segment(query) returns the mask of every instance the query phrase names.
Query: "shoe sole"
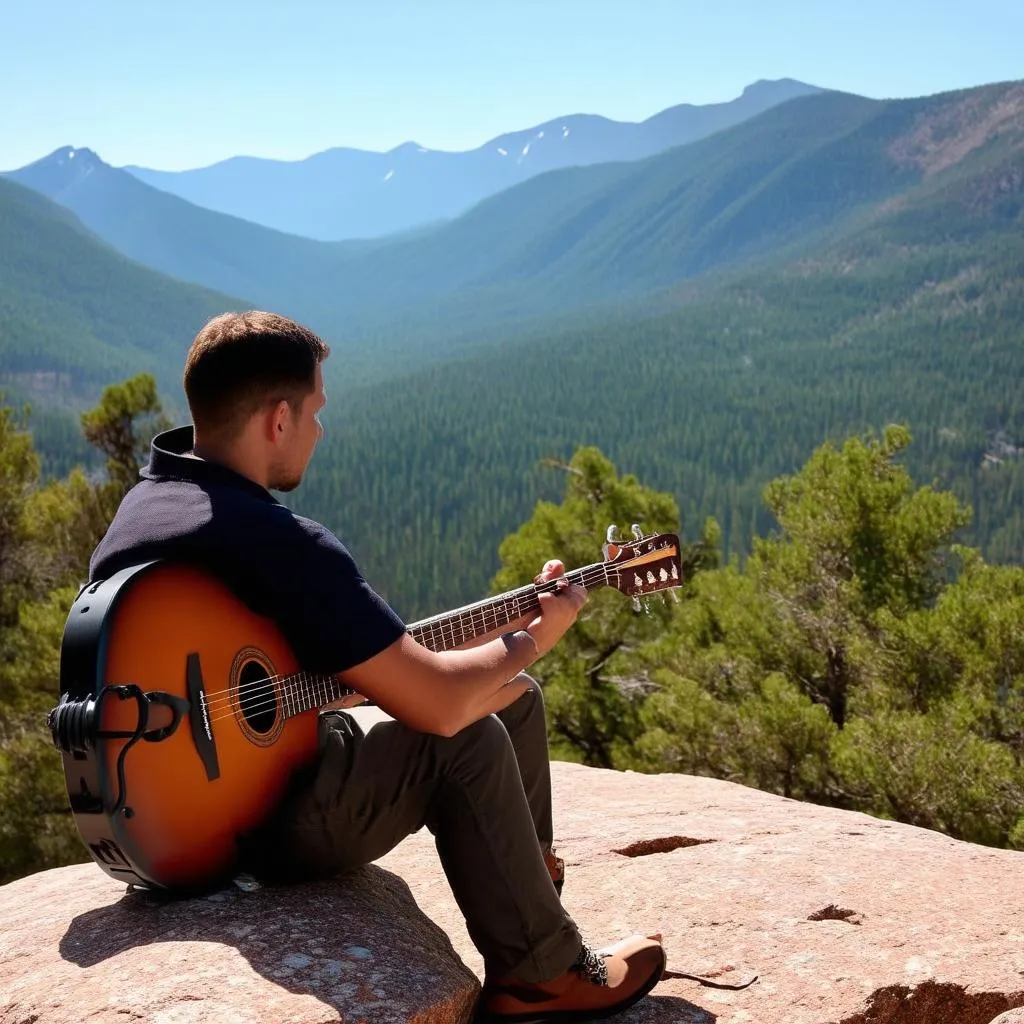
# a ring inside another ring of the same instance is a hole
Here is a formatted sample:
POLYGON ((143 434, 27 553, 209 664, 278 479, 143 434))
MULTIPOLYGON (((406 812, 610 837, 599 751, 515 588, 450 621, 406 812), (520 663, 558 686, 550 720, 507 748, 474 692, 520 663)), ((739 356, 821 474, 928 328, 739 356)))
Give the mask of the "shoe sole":
POLYGON ((473 1019, 475 1024, 585 1024, 590 1021, 601 1020, 618 1014, 629 1008, 650 993, 662 978, 667 963, 666 952, 662 949, 660 966, 637 992, 613 1006, 597 1010, 566 1010, 508 1015, 502 1014, 477 1014, 473 1019))

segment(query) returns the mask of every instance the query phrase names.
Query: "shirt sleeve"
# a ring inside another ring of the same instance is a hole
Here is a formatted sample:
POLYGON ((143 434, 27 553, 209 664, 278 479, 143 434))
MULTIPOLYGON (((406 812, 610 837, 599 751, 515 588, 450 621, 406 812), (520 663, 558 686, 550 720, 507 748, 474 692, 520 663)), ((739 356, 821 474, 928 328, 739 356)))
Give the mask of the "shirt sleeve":
POLYGON ((231 524, 231 530, 220 526, 204 539, 203 546, 237 593, 256 612, 270 617, 279 625, 303 670, 320 674, 338 673, 366 661, 388 647, 406 631, 403 621, 361 575, 351 554, 332 532, 320 524, 297 515, 281 504, 246 505, 245 515, 213 516, 231 524))
POLYGON ((292 515, 304 538, 296 547, 289 573, 288 601, 282 603, 277 617, 300 662, 307 670, 328 673, 340 672, 366 661, 388 647, 405 632, 405 625, 400 617, 363 577, 350 553, 333 533, 318 523, 292 515))

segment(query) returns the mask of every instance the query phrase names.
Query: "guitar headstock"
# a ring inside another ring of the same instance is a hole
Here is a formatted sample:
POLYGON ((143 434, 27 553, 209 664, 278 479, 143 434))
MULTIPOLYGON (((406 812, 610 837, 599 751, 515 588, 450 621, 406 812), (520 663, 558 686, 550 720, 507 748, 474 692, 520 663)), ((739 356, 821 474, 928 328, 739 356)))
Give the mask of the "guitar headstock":
POLYGON ((638 525, 632 526, 633 540, 627 541, 617 537, 617 526, 608 527, 606 542, 603 547, 609 584, 634 599, 635 605, 641 597, 660 591, 678 587, 683 583, 682 576, 679 537, 670 533, 644 535, 638 525))

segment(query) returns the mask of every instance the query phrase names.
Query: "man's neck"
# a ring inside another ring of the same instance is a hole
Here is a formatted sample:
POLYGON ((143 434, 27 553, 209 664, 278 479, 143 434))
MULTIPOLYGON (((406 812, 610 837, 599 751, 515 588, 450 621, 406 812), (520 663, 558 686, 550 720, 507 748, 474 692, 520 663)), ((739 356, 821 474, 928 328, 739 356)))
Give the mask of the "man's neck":
POLYGON ((255 464, 257 460, 252 459, 236 448, 226 449, 205 444, 196 438, 192 451, 187 454, 191 457, 203 461, 211 462, 225 467, 266 489, 269 489, 265 473, 255 464))

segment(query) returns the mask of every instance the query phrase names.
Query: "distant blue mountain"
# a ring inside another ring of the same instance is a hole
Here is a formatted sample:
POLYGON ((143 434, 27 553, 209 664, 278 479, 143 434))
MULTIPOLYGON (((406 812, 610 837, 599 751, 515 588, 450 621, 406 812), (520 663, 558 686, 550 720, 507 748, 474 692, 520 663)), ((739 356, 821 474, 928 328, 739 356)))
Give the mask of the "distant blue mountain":
POLYGON ((124 168, 143 182, 207 208, 289 233, 322 240, 380 237, 460 215, 481 200, 543 172, 564 167, 637 160, 704 137, 751 118, 782 102, 822 90, 791 79, 755 82, 730 102, 700 106, 682 104, 665 110, 640 123, 617 122, 596 115, 568 115, 528 129, 502 135, 469 152, 441 152, 410 141, 384 154, 336 147, 295 163, 240 156, 195 171, 167 172, 132 166, 124 168))

